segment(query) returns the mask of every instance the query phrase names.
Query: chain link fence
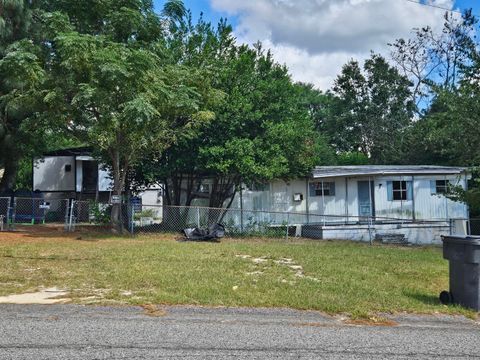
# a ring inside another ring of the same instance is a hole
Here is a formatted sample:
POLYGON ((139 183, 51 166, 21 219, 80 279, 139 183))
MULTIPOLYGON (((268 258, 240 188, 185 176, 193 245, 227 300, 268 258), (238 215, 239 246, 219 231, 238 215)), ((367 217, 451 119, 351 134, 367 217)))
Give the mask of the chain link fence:
MULTIPOLYGON (((71 200, 70 206, 65 224, 65 229, 68 231, 75 231, 77 226, 96 226, 105 227, 111 223, 111 218, 112 204, 106 203, 100 203, 92 201, 79 201, 71 200)), ((120 220, 123 228, 127 230, 128 232, 133 233, 133 221, 134 205, 132 204, 125 203, 121 205, 120 220)))
MULTIPOLYGON (((120 220, 124 229, 133 234, 150 233, 180 233, 187 228, 208 228, 216 223, 224 225, 227 236, 234 237, 252 236, 281 238, 300 237, 316 239, 343 239, 361 241, 373 241, 422 244, 439 243, 441 235, 448 235, 461 230, 463 226, 461 221, 413 221, 383 217, 364 217, 341 215, 323 215, 307 213, 264 211, 199 207, 149 205, 136 202, 122 204, 120 220)), ((22 198, 18 197, 13 199, 0 197, 0 221, 2 225, 12 229, 18 224, 32 225, 39 224, 56 224, 64 226, 66 231, 75 231, 78 226, 95 226, 108 228, 111 221, 112 204, 71 200, 67 199, 47 200, 40 198, 22 198)), ((480 232, 480 218, 470 222, 472 234, 480 232)))
POLYGON ((471 218, 469 221, 469 225, 470 235, 480 236, 480 218, 471 218))
POLYGON ((135 233, 181 232, 186 228, 207 228, 217 223, 222 224, 225 228, 227 236, 255 236, 280 238, 299 237, 318 239, 344 239, 362 241, 375 241, 401 243, 439 243, 441 235, 447 235, 455 231, 451 221, 414 221, 384 217, 365 217, 337 215, 325 215, 289 212, 260 211, 236 209, 225 209, 201 207, 171 206, 137 205, 132 208, 131 227, 135 233))
POLYGON ((50 224, 64 224, 68 216, 69 199, 61 199, 47 200, 40 198, 23 198, 17 197, 13 199, 13 203, 11 209, 11 214, 9 214, 9 221, 13 227, 17 224, 31 225, 52 223, 50 224))
POLYGON ((9 225, 10 221, 11 206, 10 205, 11 199, 7 197, 4 197, 0 198, 0 231, 4 231, 9 225))
POLYGON ((234 209, 227 209, 200 207, 164 206, 154 206, 147 205, 134 208, 133 217, 133 228, 136 233, 173 232, 180 232, 186 228, 207 228, 215 224, 220 223, 225 227, 226 233, 231 236, 257 235, 277 237, 288 236, 295 236, 296 229, 293 225, 294 220, 293 215, 286 213, 263 212, 234 209))

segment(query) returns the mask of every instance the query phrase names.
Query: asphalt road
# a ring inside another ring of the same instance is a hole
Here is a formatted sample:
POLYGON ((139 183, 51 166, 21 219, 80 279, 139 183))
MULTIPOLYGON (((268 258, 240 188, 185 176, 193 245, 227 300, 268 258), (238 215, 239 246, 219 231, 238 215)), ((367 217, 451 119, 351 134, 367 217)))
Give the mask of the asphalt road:
POLYGON ((314 312, 304 312, 288 310, 252 309, 209 309, 190 307, 167 307, 151 316, 145 314, 144 309, 137 307, 89 307, 70 305, 0 305, 0 359, 178 359, 404 359, 465 359, 480 358, 480 324, 463 318, 442 316, 428 317, 403 316, 393 319, 399 323, 395 326, 366 326, 345 324, 340 318, 333 318, 314 312))

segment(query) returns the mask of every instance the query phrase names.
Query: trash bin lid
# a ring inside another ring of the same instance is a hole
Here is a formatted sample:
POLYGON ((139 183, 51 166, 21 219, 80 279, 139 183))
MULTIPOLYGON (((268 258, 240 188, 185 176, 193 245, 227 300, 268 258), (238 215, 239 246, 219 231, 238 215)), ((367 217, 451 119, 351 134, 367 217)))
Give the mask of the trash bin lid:
POLYGON ((441 236, 443 242, 446 243, 452 243, 461 244, 476 245, 480 246, 480 236, 457 235, 456 235, 450 235, 446 236, 441 236))

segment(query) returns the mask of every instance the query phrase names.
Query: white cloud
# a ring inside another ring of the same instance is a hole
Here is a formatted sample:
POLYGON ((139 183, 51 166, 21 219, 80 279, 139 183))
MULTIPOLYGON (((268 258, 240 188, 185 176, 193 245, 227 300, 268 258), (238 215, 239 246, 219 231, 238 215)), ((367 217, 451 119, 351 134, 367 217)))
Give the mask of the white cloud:
MULTIPOLYGON (((428 26, 438 29, 443 25, 443 10, 412 3, 406 0, 210 0, 213 8, 235 17, 239 20, 234 31, 239 41, 252 44, 257 41, 262 41, 266 47, 271 48, 277 61, 287 64, 295 80, 312 82, 320 88, 325 89, 329 87, 344 63, 352 58, 362 60, 368 57, 371 50, 384 54, 388 53, 388 43, 400 37, 408 37, 412 28, 428 26)), ((449 8, 453 8, 453 0, 426 0, 431 4, 449 8)))

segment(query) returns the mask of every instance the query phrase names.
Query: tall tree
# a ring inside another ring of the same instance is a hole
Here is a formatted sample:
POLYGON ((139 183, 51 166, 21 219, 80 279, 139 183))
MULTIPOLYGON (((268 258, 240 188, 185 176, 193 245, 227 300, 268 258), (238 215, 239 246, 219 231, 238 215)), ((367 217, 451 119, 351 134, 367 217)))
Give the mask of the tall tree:
MULTIPOLYGON (((48 114, 65 133, 83 143, 94 146, 96 156, 112 170, 113 190, 116 195, 121 195, 126 188, 127 174, 147 150, 158 155, 176 141, 179 133, 191 131, 196 123, 207 121, 213 116, 201 105, 204 96, 209 97, 209 88, 202 80, 202 76, 196 69, 169 64, 164 61, 167 51, 163 42, 176 20, 159 17, 154 13, 152 0, 87 0, 83 1, 63 0, 38 0, 43 10, 41 14, 48 38, 43 41, 48 78, 42 100, 48 109, 48 114)), ((173 0, 165 4, 166 13, 181 17, 183 9, 181 1, 173 0)), ((112 229, 122 231, 120 204, 114 204, 112 211, 112 229)))
POLYGON ((31 151, 42 137, 32 136, 31 132, 36 130, 36 126, 32 120, 39 108, 38 96, 39 88, 45 76, 38 49, 32 41, 32 16, 34 9, 32 2, 25 0, 0 0, 0 166, 4 167, 5 172, 0 182, 0 193, 13 189, 19 161, 24 155, 31 155, 31 151))
MULTIPOLYGON (((128 47, 98 36, 84 35, 73 32, 55 38, 56 57, 58 62, 56 70, 59 81, 54 91, 48 95, 49 101, 64 115, 65 125, 71 133, 96 149, 96 155, 111 167, 113 178, 113 192, 120 197, 125 189, 126 175, 147 150, 160 154, 176 141, 177 133, 187 127, 192 127, 191 122, 206 120, 210 117, 209 113, 200 111, 199 101, 201 97, 193 85, 200 82, 194 71, 178 67, 165 66, 155 54, 147 50, 128 47)), ((114 229, 121 230, 120 206, 115 204, 112 210, 112 224, 114 229)))
POLYGON ((411 98, 410 83, 407 78, 403 76, 380 55, 373 54, 370 59, 366 60, 362 70, 358 62, 352 60, 344 66, 341 73, 335 81, 333 92, 335 97, 332 101, 332 116, 326 119, 322 126, 328 134, 337 152, 360 152, 369 157, 373 163, 382 164, 398 162, 402 160, 401 151, 404 131, 411 125, 413 114, 414 104, 411 98))
POLYGON ((184 137, 161 158, 156 160, 148 159, 135 173, 145 180, 159 179, 166 187, 166 204, 189 205, 197 198, 206 198, 210 207, 221 207, 230 205, 241 182, 249 183, 268 181, 275 178, 286 178, 306 175, 317 162, 321 155, 333 157, 324 140, 315 132, 314 123, 302 99, 302 88, 292 83, 286 68, 275 63, 270 53, 264 52, 259 44, 254 48, 235 45, 230 27, 222 20, 216 29, 202 19, 194 26, 188 18, 171 39, 169 45, 175 55, 174 61, 190 65, 204 70, 215 88, 223 93, 222 101, 213 104, 215 119, 199 128, 197 132, 184 137), (212 182, 209 195, 201 194, 197 190, 206 179, 212 182), (147 166, 154 163, 158 166, 147 166))
MULTIPOLYGON (((58 12, 67 16, 75 31, 82 34, 99 35, 105 36, 110 40, 116 42, 135 44, 138 46, 143 45, 147 45, 154 41, 159 40, 164 30, 160 17, 155 13, 152 0, 84 0, 80 1, 72 0, 38 0, 41 4, 42 9, 47 12, 52 13, 58 12)), ((177 0, 170 0, 165 3, 165 7, 169 7, 171 3, 177 3, 177 0)))
POLYGON ((463 68, 469 65, 471 51, 475 46, 474 39, 475 27, 477 20, 469 9, 461 17, 452 12, 446 12, 444 16, 444 24, 441 31, 436 31, 430 27, 425 27, 413 29, 413 37, 406 39, 398 39, 391 45, 391 55, 393 60, 402 73, 412 81, 413 85, 412 95, 419 111, 426 109, 432 97, 432 86, 447 89, 455 88, 459 79, 463 68))
POLYGON ((451 90, 439 90, 431 106, 423 119, 419 120, 415 126, 412 137, 416 140, 411 143, 411 156, 415 162, 419 162, 418 157, 422 160, 427 159, 427 162, 446 165, 475 167, 480 165, 480 153, 477 148, 480 141, 480 85, 466 77, 457 89, 451 90))

